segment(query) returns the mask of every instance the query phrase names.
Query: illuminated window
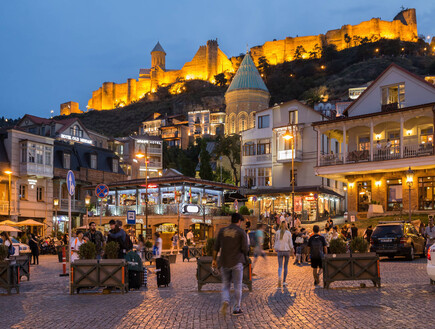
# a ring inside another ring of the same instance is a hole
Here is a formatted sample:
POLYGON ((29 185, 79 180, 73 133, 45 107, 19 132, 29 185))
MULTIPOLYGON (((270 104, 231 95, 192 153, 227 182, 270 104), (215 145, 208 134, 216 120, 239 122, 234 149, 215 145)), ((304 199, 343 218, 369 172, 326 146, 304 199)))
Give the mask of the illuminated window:
POLYGON ((433 143, 433 128, 431 127, 432 128, 422 129, 421 128, 420 137, 420 143, 422 144, 433 143))
POLYGON ((248 156, 255 155, 255 143, 253 142, 248 142, 243 145, 244 156, 248 156))
POLYGON ((271 145, 270 144, 270 140, 268 139, 264 139, 266 140, 260 140, 257 145, 257 154, 259 155, 266 154, 270 154, 270 149, 271 145))
POLYGON ((20 200, 27 200, 28 196, 27 191, 28 193, 28 189, 27 185, 20 185, 20 196, 19 194, 20 200))
POLYGON ((357 190, 358 194, 357 196, 358 206, 358 212, 367 212, 372 199, 371 182, 372 181, 360 181, 362 182, 358 182, 358 186, 357 190))
POLYGON ((258 168, 258 185, 259 187, 270 186, 272 185, 272 174, 271 176, 272 171, 271 168, 258 168))
POLYGON ((245 113, 243 113, 239 115, 239 132, 245 131, 248 127, 247 116, 245 113))
POLYGON ((396 104, 398 108, 402 108, 404 106, 405 98, 405 83, 400 83, 402 84, 398 84, 382 87, 382 105, 396 104))
POLYGON ((249 188, 256 186, 256 169, 254 168, 245 168, 244 185, 249 188))
POLYGON ((370 138, 367 136, 362 136, 358 137, 358 149, 359 151, 368 150, 370 149, 370 138))

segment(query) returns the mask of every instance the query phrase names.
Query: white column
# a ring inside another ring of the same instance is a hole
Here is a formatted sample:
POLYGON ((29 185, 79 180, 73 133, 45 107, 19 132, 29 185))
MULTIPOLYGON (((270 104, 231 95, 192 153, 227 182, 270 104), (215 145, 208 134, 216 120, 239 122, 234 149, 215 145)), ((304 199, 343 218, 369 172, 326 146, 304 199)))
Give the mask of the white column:
POLYGON ((374 147, 373 140, 374 129, 373 124, 373 120, 371 120, 370 123, 370 161, 373 161, 373 145, 374 147))
POLYGON ((404 119, 402 115, 400 118, 400 158, 403 158, 404 144, 404 138, 403 134, 404 126, 404 119))
POLYGON ((342 151, 343 163, 346 163, 346 155, 347 151, 346 140, 346 127, 344 124, 343 129, 343 138, 342 151))
POLYGON ((320 162, 321 148, 321 137, 322 135, 319 129, 316 129, 317 133, 317 166, 320 166, 320 162))

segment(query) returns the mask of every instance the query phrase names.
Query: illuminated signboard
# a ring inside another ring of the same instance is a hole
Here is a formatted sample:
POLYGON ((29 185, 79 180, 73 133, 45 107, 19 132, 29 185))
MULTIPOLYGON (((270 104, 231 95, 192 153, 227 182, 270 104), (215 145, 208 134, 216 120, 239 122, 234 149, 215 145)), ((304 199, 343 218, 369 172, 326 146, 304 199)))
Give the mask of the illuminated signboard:
POLYGON ((161 141, 152 141, 137 139, 136 142, 140 144, 156 144, 160 145, 161 143, 161 141))
POLYGON ((64 134, 60 134, 60 138, 77 142, 85 143, 89 144, 93 144, 92 140, 75 136, 66 135, 64 134))
POLYGON ((198 205, 188 204, 183 206, 182 211, 184 213, 199 213, 200 211, 200 207, 198 205))

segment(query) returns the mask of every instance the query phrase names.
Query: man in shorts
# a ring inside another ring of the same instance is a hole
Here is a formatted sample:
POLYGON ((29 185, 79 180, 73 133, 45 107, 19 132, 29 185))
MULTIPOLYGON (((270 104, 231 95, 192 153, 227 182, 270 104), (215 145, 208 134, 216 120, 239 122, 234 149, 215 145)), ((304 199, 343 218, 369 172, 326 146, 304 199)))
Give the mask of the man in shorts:
POLYGON ((327 254, 327 244, 325 238, 319 234, 320 229, 318 225, 313 225, 313 234, 308 241, 308 251, 311 257, 311 266, 313 269, 314 285, 318 285, 320 281, 319 278, 320 271, 322 268, 322 260, 325 254, 327 254))
POLYGON ((264 237, 264 228, 265 230, 264 224, 258 223, 257 225, 257 229, 255 233, 255 238, 254 255, 254 259, 252 267, 252 272, 253 272, 259 256, 262 256, 266 261, 266 254, 264 250, 263 251, 264 237))

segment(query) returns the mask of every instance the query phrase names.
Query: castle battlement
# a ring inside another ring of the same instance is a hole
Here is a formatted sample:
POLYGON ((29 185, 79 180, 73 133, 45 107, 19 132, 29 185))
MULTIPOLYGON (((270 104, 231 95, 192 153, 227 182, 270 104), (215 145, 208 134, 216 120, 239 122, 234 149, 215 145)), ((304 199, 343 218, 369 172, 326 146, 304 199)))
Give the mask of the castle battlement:
MULTIPOLYGON (((97 90, 93 91, 92 96, 88 103, 88 109, 107 110, 126 105, 143 97, 150 92, 155 92, 159 86, 173 83, 180 79, 200 79, 213 82, 216 74, 234 72, 235 59, 230 59, 220 50, 217 40, 207 40, 206 45, 201 45, 195 55, 190 62, 186 62, 180 70, 167 70, 165 64, 166 53, 158 42, 151 53, 151 69, 140 69, 138 79, 129 79, 124 83, 105 83, 97 90)), ((312 56, 320 56, 321 47, 328 45, 335 45, 340 50, 358 45, 364 37, 373 42, 381 38, 392 39, 399 39, 405 41, 417 41, 417 25, 415 9, 406 9, 397 14, 392 21, 385 21, 378 18, 373 18, 356 25, 344 25, 339 29, 331 30, 315 36, 289 37, 282 40, 268 41, 262 45, 251 48, 251 55, 254 61, 258 64, 258 58, 263 56, 272 64, 277 64, 295 59, 296 48, 303 59, 312 56)), ((65 110, 62 114, 69 114, 65 110)))

